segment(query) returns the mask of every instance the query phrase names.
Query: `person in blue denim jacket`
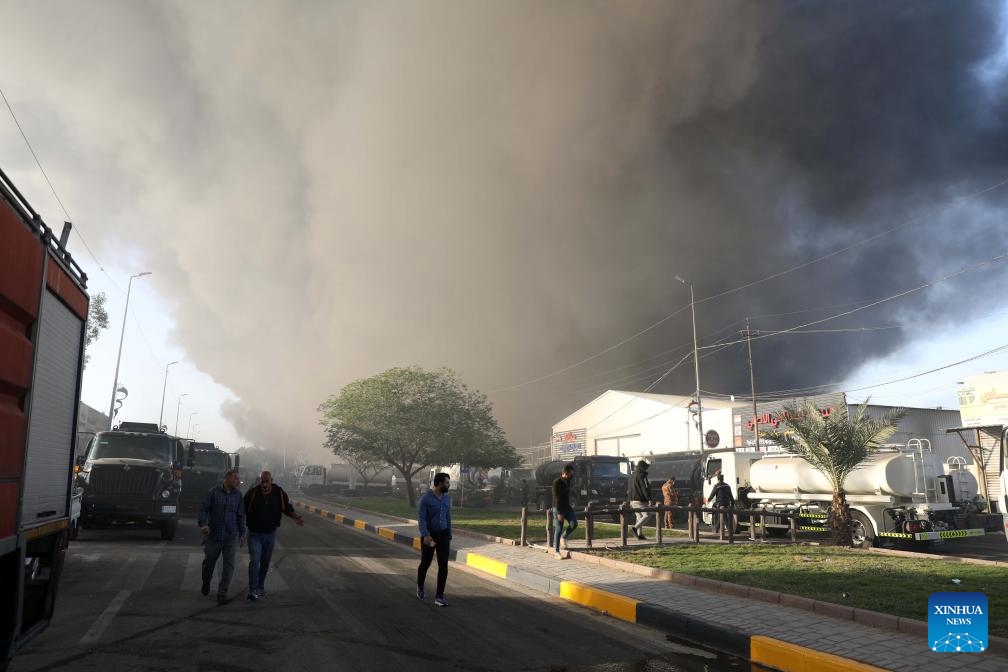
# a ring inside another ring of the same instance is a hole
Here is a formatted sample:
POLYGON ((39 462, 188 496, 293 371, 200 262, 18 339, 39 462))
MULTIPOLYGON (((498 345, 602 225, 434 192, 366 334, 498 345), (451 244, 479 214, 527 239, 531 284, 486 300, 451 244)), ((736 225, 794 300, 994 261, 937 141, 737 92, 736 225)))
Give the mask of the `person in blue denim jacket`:
POLYGON ((433 480, 433 487, 420 498, 417 515, 421 540, 421 557, 417 578, 417 599, 425 600, 425 580, 427 572, 436 553, 438 563, 437 584, 435 599, 435 605, 441 607, 449 606, 444 596, 450 556, 450 542, 452 538, 451 523, 451 498, 448 494, 450 487, 450 478, 448 473, 437 473, 433 480))
POLYGON ((204 559, 202 565, 202 582, 201 591, 203 595, 209 595, 210 583, 218 560, 223 554, 223 563, 217 595, 218 604, 226 604, 228 600, 227 594, 234 571, 237 546, 244 546, 246 521, 242 496, 239 490, 240 480, 238 469, 234 468, 225 472, 222 484, 214 487, 204 497, 199 510, 198 524, 204 537, 204 559))

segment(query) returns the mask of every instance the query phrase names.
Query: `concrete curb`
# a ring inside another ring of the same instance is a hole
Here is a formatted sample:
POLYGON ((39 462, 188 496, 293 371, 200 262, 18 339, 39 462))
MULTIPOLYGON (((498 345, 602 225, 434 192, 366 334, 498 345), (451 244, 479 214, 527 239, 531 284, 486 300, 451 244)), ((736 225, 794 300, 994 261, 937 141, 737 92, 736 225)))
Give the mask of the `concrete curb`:
MULTIPOLYGON (((474 552, 453 550, 450 555, 452 561, 540 592, 570 601, 605 615, 663 631, 677 638, 785 672, 885 672, 881 668, 768 637, 750 634, 743 631, 587 585, 541 575, 474 552)), ((731 593, 746 597, 756 597, 748 587, 667 572, 573 552, 570 557, 620 569, 617 565, 631 565, 634 573, 660 578, 679 577, 678 582, 705 589, 731 593)), ((387 526, 377 526, 296 501, 295 506, 332 521, 377 534, 383 538, 420 550, 420 537, 400 533, 387 526)), ((768 596, 777 595, 776 603, 792 606, 791 601, 806 599, 762 590, 768 596)), ((811 604, 811 610, 833 616, 822 603, 807 599, 811 604)), ((474 535, 493 540, 488 535, 474 535)))

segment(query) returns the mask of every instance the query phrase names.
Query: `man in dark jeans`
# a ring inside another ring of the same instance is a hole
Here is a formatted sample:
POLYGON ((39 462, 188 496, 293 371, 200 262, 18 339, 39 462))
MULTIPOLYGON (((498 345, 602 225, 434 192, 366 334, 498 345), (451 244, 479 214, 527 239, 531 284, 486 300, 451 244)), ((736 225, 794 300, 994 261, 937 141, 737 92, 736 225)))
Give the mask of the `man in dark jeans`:
POLYGON ((421 559, 417 574, 417 599, 425 600, 425 581, 426 575, 436 553, 438 566, 435 605, 439 607, 449 606, 444 596, 450 556, 450 542, 452 538, 451 523, 451 499, 448 494, 450 487, 450 478, 448 473, 437 473, 433 480, 433 486, 420 498, 417 515, 421 540, 421 559))
POLYGON ((715 507, 727 510, 713 513, 713 528, 715 532, 720 532, 720 523, 723 516, 728 522, 734 508, 735 501, 732 493, 731 486, 724 482, 724 476, 719 472, 717 475, 717 483, 712 490, 708 499, 708 503, 714 501, 715 507))
POLYGON ((218 559, 223 554, 223 563, 217 596, 218 603, 226 604, 228 600, 227 595, 234 570, 237 545, 245 545, 245 514, 241 494, 238 488, 240 484, 238 469, 234 468, 225 472, 222 485, 216 486, 207 493, 200 506, 198 517, 198 524, 204 537, 204 560, 202 566, 202 584, 201 591, 203 595, 209 595, 211 579, 218 559))
POLYGON ((254 602, 265 596, 264 583, 269 570, 272 554, 276 541, 276 532, 281 523, 282 515, 286 515, 292 518, 299 527, 304 525, 303 517, 296 513, 285 491, 280 486, 273 484, 271 472, 263 471, 260 476, 259 483, 248 490, 243 498, 248 530, 249 566, 249 583, 247 599, 254 602))
POLYGON ((560 476, 552 482, 552 490, 554 525, 553 547, 556 559, 570 558, 570 553, 567 549, 567 539, 578 525, 576 514, 571 504, 570 497, 570 483, 574 470, 574 465, 570 463, 564 465, 560 476))

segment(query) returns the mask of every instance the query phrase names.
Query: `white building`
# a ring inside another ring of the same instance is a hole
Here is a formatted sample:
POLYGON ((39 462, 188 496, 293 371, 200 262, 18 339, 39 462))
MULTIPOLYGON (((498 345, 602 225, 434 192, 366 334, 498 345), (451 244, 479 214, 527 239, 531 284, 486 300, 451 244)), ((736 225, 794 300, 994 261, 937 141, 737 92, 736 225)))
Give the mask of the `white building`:
MULTIPOLYGON (((692 397, 610 390, 553 425, 551 453, 554 459, 564 459, 578 455, 615 455, 633 457, 674 452, 700 451, 700 437, 695 408, 691 406, 692 397)), ((721 400, 703 401, 703 425, 707 450, 731 447, 733 439, 732 409, 736 404, 721 400)))

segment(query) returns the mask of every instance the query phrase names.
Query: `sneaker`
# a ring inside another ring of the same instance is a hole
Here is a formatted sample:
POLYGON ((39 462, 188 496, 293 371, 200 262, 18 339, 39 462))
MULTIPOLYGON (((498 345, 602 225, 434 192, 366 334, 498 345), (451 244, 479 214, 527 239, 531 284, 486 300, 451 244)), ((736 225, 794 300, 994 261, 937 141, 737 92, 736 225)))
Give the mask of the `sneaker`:
POLYGON ((217 600, 218 604, 223 605, 228 603, 229 601, 227 594, 223 593, 219 593, 217 596, 217 600))
POLYGON ((448 606, 448 602, 446 601, 444 597, 436 597, 434 602, 435 606, 442 607, 446 607, 448 606))
POLYGON ((202 595, 206 596, 209 595, 210 589, 210 583, 208 582, 203 582, 201 586, 201 591, 202 595))
POLYGON ((265 590, 259 590, 255 591, 255 594, 258 599, 262 599, 266 597, 266 593, 265 590))
POLYGON ((562 536, 560 540, 560 547, 562 550, 566 550, 568 548, 567 539, 565 536, 562 536))
POLYGON ((416 595, 418 599, 422 601, 425 600, 425 591, 419 588, 416 591, 416 595))
POLYGON ((251 602, 255 602, 258 600, 258 596, 254 592, 248 594, 246 599, 251 602))
POLYGON ((647 540, 647 537, 642 533, 638 533, 637 536, 638 540, 645 541, 647 540))

